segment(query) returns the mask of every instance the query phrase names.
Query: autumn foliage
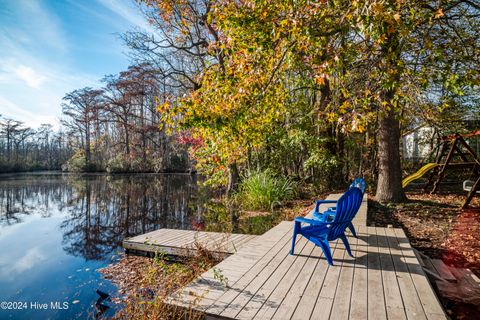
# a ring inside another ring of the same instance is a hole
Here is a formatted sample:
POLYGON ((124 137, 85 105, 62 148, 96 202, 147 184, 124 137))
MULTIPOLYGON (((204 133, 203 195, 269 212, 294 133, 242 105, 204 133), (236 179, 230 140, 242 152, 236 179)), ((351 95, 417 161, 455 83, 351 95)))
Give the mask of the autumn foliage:
POLYGON ((379 166, 372 165, 372 174, 379 171, 377 196, 381 200, 402 200, 401 177, 399 146, 390 142, 400 137, 402 128, 413 122, 426 121, 443 129, 453 118, 442 118, 445 113, 460 118, 472 109, 461 98, 472 95, 472 90, 480 81, 474 66, 478 66, 478 25, 474 17, 479 8, 467 1, 317 1, 158 1, 144 1, 155 17, 151 22, 154 27, 172 31, 181 50, 201 56, 201 68, 186 77, 193 80, 194 87, 182 96, 175 96, 159 106, 165 126, 172 130, 186 130, 203 144, 191 151, 199 169, 210 176, 219 173, 218 183, 225 183, 228 169, 233 163, 244 168, 257 164, 263 167, 274 166, 267 160, 285 148, 289 139, 301 139, 298 145, 303 154, 299 160, 302 164, 301 176, 316 175, 320 172, 332 173, 323 163, 336 163, 337 168, 346 166, 344 143, 334 143, 361 134, 366 135, 363 144, 377 153, 379 166), (378 133, 378 140, 372 139, 378 133))

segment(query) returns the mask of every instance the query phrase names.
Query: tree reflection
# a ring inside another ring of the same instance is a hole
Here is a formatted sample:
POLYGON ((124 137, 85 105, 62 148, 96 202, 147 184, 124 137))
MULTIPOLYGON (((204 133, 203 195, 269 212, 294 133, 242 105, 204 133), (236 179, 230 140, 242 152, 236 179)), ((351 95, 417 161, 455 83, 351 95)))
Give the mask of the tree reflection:
POLYGON ((22 222, 25 216, 35 213, 45 217, 51 216, 53 210, 73 193, 72 189, 62 185, 62 181, 57 176, 51 175, 44 176, 40 175, 27 176, 23 175, 13 176, 8 175, 2 177, 0 181, 0 225, 3 227, 22 222))
POLYGON ((189 206, 196 189, 196 181, 189 175, 175 175, 136 175, 114 176, 96 175, 80 176, 64 175, 41 179, 9 180, 0 181, 0 224, 5 227, 22 221, 25 216, 38 213, 43 217, 47 217, 57 212, 65 217, 60 226, 63 236, 62 245, 65 251, 74 256, 81 256, 88 260, 105 259, 120 246, 124 238, 162 228, 190 229, 195 221, 189 206))

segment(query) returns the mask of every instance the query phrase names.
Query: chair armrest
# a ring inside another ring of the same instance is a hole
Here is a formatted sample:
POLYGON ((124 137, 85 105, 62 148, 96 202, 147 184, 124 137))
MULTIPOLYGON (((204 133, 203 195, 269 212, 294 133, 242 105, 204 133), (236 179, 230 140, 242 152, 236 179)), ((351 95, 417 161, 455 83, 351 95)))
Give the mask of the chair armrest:
POLYGON ((318 212, 319 207, 321 204, 336 203, 337 203, 337 200, 316 200, 315 208, 315 212, 318 212))

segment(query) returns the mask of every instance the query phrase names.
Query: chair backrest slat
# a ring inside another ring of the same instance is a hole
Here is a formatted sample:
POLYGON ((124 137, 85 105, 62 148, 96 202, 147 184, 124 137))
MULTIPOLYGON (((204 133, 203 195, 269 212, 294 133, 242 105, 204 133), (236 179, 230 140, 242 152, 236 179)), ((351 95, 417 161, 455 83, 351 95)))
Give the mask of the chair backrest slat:
POLYGON ((328 236, 328 240, 332 241, 336 239, 340 236, 344 234, 345 229, 349 224, 355 216, 362 202, 363 194, 360 188, 356 187, 352 187, 346 192, 338 199, 336 209, 336 213, 333 221, 331 222, 328 236))

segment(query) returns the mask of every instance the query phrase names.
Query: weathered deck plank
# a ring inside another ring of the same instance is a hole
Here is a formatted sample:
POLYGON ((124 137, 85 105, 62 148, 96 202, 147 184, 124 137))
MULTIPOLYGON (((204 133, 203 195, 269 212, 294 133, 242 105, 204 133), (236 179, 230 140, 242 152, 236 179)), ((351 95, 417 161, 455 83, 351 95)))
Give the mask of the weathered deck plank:
POLYGON ((386 237, 385 228, 376 228, 377 239, 378 243, 380 258, 381 269, 386 309, 388 319, 406 319, 406 316, 402 298, 396 275, 394 271, 394 267, 392 258, 387 238, 386 237))
POLYGON ((368 231, 367 239, 368 245, 367 249, 368 255, 367 259, 368 277, 368 318, 375 319, 386 319, 386 314, 383 283, 382 277, 378 244, 375 227, 367 227, 367 233, 368 231))
MULTIPOLYGON (((350 299, 352 290, 354 270, 355 263, 355 259, 349 256, 346 251, 344 254, 344 259, 340 273, 339 279, 332 309, 330 319, 346 319, 349 317, 350 307, 350 299)), ((350 245, 352 253, 356 251, 356 240, 353 236, 348 238, 350 245)))
POLYGON ((422 305, 417 293, 408 269, 408 267, 403 258, 403 255, 399 247, 398 240, 395 233, 395 230, 391 228, 387 228, 385 231, 389 245, 390 251, 393 261, 398 284, 401 294, 407 319, 425 319, 426 317, 423 311, 422 305))
MULTIPOLYGON (((317 299, 321 300, 322 298, 318 298, 321 290, 329 267, 327 262, 323 257, 323 253, 319 247, 316 247, 316 250, 314 250, 315 255, 312 254, 312 258, 317 257, 318 262, 305 289, 303 294, 298 302, 294 313, 291 319, 308 319, 310 318, 317 303, 317 299)), ((332 254, 335 254, 337 241, 331 245, 332 254)), ((331 302, 331 299, 328 300, 331 302)))
POLYGON ((352 319, 357 320, 367 319, 368 309, 368 279, 367 258, 368 256, 367 251, 368 243, 363 239, 367 239, 368 234, 365 226, 360 226, 357 230, 357 234, 359 237, 356 241, 356 246, 353 253, 356 258, 355 260, 353 281, 350 302, 350 311, 349 318, 352 319))
POLYGON ((197 243, 198 244, 217 254, 223 256, 233 254, 258 236, 239 234, 231 234, 211 232, 206 232, 187 230, 160 229, 155 231, 130 238, 123 241, 123 247, 128 250, 132 250, 151 253, 160 252, 164 252, 172 255, 185 256, 194 255, 197 243))
POLYGON ((414 285, 422 304, 425 313, 428 319, 445 319, 446 317, 437 297, 434 292, 422 268, 419 264, 417 259, 403 230, 401 229, 394 229, 400 247, 404 258, 410 272, 414 285))

